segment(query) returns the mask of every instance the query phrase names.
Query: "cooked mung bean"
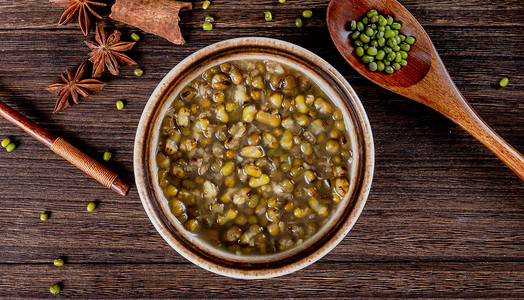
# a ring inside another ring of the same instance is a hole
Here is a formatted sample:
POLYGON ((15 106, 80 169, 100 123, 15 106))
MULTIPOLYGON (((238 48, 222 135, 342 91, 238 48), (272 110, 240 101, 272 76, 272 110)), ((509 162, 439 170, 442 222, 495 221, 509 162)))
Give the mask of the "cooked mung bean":
POLYGON ((318 86, 302 73, 278 62, 245 60, 227 62, 206 71, 182 90, 167 112, 161 129, 157 155, 158 181, 172 213, 186 229, 214 246, 239 255, 273 253, 293 248, 312 236, 325 224, 337 205, 350 190, 348 166, 351 162, 351 146, 341 110, 337 108, 318 86))

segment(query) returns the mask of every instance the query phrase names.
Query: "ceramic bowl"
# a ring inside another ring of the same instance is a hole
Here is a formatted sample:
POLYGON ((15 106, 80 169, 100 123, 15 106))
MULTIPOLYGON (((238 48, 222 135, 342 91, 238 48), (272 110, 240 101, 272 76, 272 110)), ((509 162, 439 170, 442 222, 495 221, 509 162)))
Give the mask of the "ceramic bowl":
POLYGON ((142 114, 136 136, 134 150, 134 169, 137 188, 146 212, 157 230, 168 243, 185 258, 203 268, 222 275, 238 278, 269 278, 290 273, 307 266, 323 257, 343 239, 355 223, 365 204, 371 185, 374 166, 374 149, 371 129, 365 112, 357 95, 349 84, 338 71, 321 58, 309 51, 291 43, 273 39, 253 37, 228 40, 211 45, 196 52, 182 61, 169 72, 153 92, 142 114), (160 126, 167 110, 183 87, 207 69, 226 61, 243 59, 267 59, 291 66, 311 78, 342 111, 352 146, 353 162, 347 167, 350 174, 350 191, 331 214, 330 219, 316 234, 301 245, 289 250, 269 255, 246 255, 240 256, 215 248, 187 231, 170 212, 167 200, 158 184, 156 157, 160 126))

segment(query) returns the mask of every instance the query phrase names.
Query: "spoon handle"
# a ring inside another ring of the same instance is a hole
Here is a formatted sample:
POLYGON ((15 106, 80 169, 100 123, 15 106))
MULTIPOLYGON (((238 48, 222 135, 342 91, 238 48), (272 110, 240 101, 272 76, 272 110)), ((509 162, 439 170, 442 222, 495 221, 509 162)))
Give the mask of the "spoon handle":
POLYGON ((419 101, 433 108, 461 127, 482 143, 500 159, 516 174, 524 181, 524 156, 516 150, 496 133, 493 129, 489 127, 473 109, 460 92, 452 80, 440 59, 438 63, 434 63, 433 68, 426 77, 425 80, 438 80, 432 76, 439 74, 439 86, 438 90, 426 90, 426 94, 425 101, 419 101))
POLYGON ((457 109, 458 118, 450 119, 469 133, 483 144, 508 166, 509 168, 523 180, 524 180, 524 156, 515 149, 503 139, 491 128, 487 125, 469 105, 464 98, 461 99, 465 102, 463 108, 457 109))
POLYGON ((121 179, 113 172, 69 143, 64 140, 60 137, 55 136, 51 133, 19 113, 1 101, 0 102, 0 115, 29 134, 33 137, 47 146, 54 152, 62 157, 98 181, 105 186, 124 196, 128 193, 130 186, 121 179))

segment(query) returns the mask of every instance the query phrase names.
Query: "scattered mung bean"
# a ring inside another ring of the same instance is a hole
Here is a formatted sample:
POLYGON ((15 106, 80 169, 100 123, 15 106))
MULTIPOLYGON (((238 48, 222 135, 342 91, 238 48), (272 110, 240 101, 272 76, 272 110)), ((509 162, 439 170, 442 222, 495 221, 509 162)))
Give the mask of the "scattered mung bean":
POLYGON ((272 13, 270 11, 266 11, 264 14, 264 16, 265 20, 269 22, 270 21, 272 21, 272 13))
POLYGON ((87 211, 90 212, 94 211, 96 207, 96 203, 94 202, 89 202, 86 208, 87 211))
POLYGON ((132 33, 131 36, 130 36, 133 41, 138 42, 140 40, 140 36, 136 33, 132 33))
POLYGON ((53 285, 49 288, 51 294, 55 295, 59 293, 60 293, 61 289, 59 285, 57 284, 53 285))
POLYGON ((311 10, 306 10, 302 11, 302 16, 305 18, 311 18, 313 13, 312 12, 311 10))
POLYGON ((139 68, 136 68, 134 71, 134 75, 138 77, 142 76, 143 74, 143 70, 139 68))
POLYGON ((54 265, 60 267, 64 265, 64 260, 59 258, 57 260, 56 258, 53 262, 54 265))
POLYGON ((105 152, 104 152, 103 156, 103 160, 105 161, 109 161, 111 159, 112 155, 112 153, 107 151, 105 152))
POLYGON ((11 139, 7 137, 8 138, 3 139, 1 142, 1 146, 5 148, 11 143, 11 139))

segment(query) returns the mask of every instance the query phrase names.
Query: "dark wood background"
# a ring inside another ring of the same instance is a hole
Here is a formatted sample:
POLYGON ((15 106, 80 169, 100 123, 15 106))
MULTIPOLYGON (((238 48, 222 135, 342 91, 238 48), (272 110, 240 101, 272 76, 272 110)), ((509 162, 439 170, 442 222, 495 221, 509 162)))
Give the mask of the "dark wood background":
MULTIPOLYGON (((430 109, 373 85, 349 68, 331 42, 325 22, 328 0, 287 0, 284 5, 275 0, 252 1, 214 0, 207 11, 201 10, 202 0, 194 2, 195 9, 181 14, 181 27, 188 44, 178 47, 158 37, 107 19, 103 24, 119 28, 127 41, 131 32, 138 32, 142 38, 130 54, 145 71, 141 78, 133 76, 133 68, 123 67, 120 76, 103 78, 109 83, 104 90, 65 112, 52 115, 55 97, 43 89, 59 80, 59 74, 68 67, 73 69, 85 58, 88 51, 77 22, 60 28, 56 24, 63 10, 44 0, 0 1, 0 99, 56 134, 64 137, 100 161, 103 151, 112 150, 114 157, 107 165, 134 184, 132 159, 135 130, 143 108, 158 82, 180 61, 195 51, 212 43, 235 37, 266 36, 293 42, 318 54, 336 67, 357 91, 368 114, 375 138, 376 166, 373 185, 366 207, 354 228, 338 247, 314 265, 290 275, 274 279, 253 281, 235 280, 212 274, 188 262, 169 247, 155 230, 144 211, 134 185, 128 197, 122 197, 106 189, 6 121, 0 120, 0 139, 10 135, 19 146, 13 153, 0 151, 0 297, 40 298, 51 297, 48 288, 59 281, 64 287, 59 297, 96 298, 313 297, 524 297, 524 183, 491 153, 465 132, 430 109), (294 28, 294 20, 305 8, 313 10, 314 16, 300 29, 294 28), (211 33, 201 30, 202 19, 208 14, 216 17, 215 28, 211 33), (88 214, 85 208, 89 201, 100 201, 96 211, 88 214), (52 265, 55 257, 66 257, 66 266, 59 268, 52 265), (116 100, 125 100, 128 104, 122 112, 115 109, 116 100), (45 210, 52 212, 47 222, 41 222, 38 215, 45 210), (273 11, 273 22, 264 22, 263 11, 273 11)), ((524 7, 521 0, 403 0, 403 4, 418 18, 431 37, 460 90, 484 119, 520 152, 524 152, 524 7), (506 76, 511 79, 508 88, 498 88, 498 80, 506 76)))

